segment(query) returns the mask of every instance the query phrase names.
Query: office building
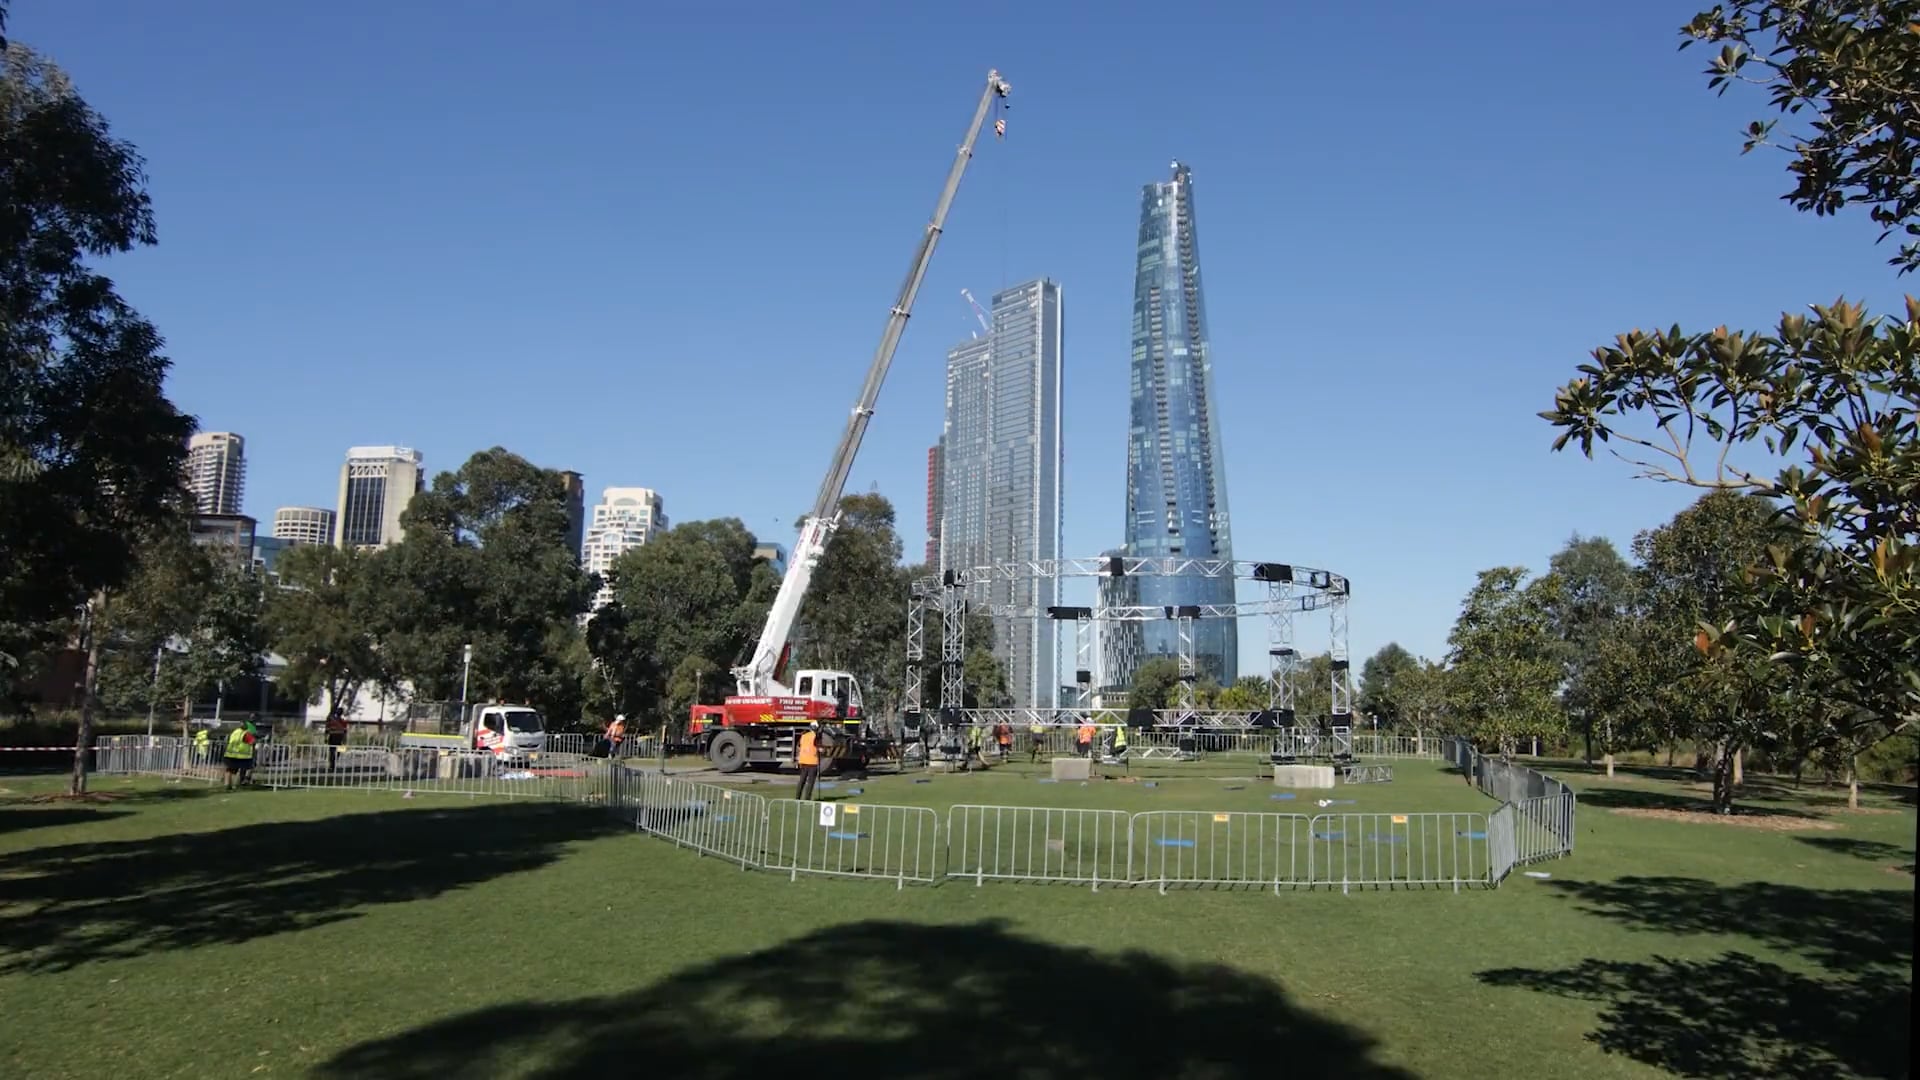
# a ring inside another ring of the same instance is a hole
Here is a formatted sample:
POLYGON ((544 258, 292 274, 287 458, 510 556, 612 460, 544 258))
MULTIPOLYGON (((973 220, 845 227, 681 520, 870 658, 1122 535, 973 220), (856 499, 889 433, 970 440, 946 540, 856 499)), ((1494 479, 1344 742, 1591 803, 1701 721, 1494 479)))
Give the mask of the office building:
POLYGON ((226 550, 230 559, 238 566, 251 565, 256 536, 257 523, 254 518, 241 514, 195 513, 190 520, 190 537, 193 543, 226 550))
POLYGON ((293 544, 327 545, 334 543, 335 511, 327 508, 309 507, 279 507, 273 515, 272 537, 293 544))
MULTIPOLYGON (((1061 525, 1063 310, 1060 286, 1049 280, 1035 280, 1001 291, 991 299, 989 333, 959 345, 949 352, 946 417, 940 448, 941 498, 938 557, 940 569, 1059 557, 1061 525)), ((1052 706, 1058 701, 1058 627, 1041 617, 1004 619, 996 627, 996 649, 1006 667, 1016 705, 1052 706)), ((992 602, 1038 612, 1058 604, 1058 579, 1038 576, 990 583, 983 594, 992 602)))
POLYGON ((401 516, 415 494, 424 488, 423 456, 418 450, 396 446, 350 447, 341 472, 334 542, 342 548, 380 548, 403 539, 401 516))
MULTIPOLYGON (((1131 348, 1131 410, 1127 466, 1126 554, 1137 557, 1221 560, 1232 559, 1229 512, 1200 268, 1191 172, 1175 161, 1169 181, 1144 185, 1138 238, 1131 348)), ((1140 603, 1154 607, 1233 603, 1235 595, 1232 576, 1144 576, 1136 585, 1140 603)), ((1233 619, 1205 619, 1193 627, 1196 671, 1227 686, 1237 675, 1237 629, 1233 619)), ((1140 657, 1178 656, 1178 627, 1170 620, 1143 624, 1140 657)), ((1131 671, 1113 672, 1118 682, 1131 682, 1131 671)))
POLYGON ((601 576, 601 585, 591 605, 596 609, 604 606, 614 598, 610 574, 618 558, 627 551, 643 545, 669 525, 661 496, 651 489, 635 487, 610 487, 604 489, 601 502, 594 507, 583 545, 583 566, 588 572, 601 576))
POLYGON ((784 577, 787 567, 787 551, 782 545, 772 542, 761 542, 756 545, 753 552, 754 558, 765 561, 777 576, 784 577))
POLYGON ((562 470, 560 476, 566 501, 568 550, 578 559, 583 557, 585 511, 584 506, 584 480, 581 473, 562 470))
POLYGON ((925 528, 927 532, 924 554, 924 563, 931 570, 937 571, 940 567, 940 538, 943 502, 943 473, 944 441, 928 449, 928 456, 925 528))
POLYGON ((291 547, 298 546, 297 542, 277 537, 257 535, 253 538, 252 563, 256 571, 268 577, 277 577, 279 556, 291 547))
POLYGON ((229 432, 200 432, 189 437, 185 470, 187 485, 194 500, 196 512, 203 514, 236 515, 242 512, 245 476, 245 440, 241 435, 229 432))

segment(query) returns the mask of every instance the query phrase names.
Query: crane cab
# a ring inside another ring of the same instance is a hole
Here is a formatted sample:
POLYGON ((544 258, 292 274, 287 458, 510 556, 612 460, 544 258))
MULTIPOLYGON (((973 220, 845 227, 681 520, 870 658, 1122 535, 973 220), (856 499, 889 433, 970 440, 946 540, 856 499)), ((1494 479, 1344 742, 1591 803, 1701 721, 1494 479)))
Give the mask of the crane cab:
POLYGON ((857 735, 864 713, 861 687, 851 673, 822 669, 804 669, 794 673, 791 691, 772 695, 734 695, 719 705, 696 704, 691 710, 689 734, 697 748, 722 772, 734 772, 749 765, 776 766, 792 763, 800 729, 817 720, 825 729, 836 727, 849 736, 857 735))

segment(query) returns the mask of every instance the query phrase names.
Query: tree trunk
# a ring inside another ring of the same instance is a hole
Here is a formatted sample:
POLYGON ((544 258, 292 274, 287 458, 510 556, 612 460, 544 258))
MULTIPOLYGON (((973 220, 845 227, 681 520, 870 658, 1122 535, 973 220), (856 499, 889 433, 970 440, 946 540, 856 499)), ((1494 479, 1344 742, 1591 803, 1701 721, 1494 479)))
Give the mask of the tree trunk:
POLYGON ((1732 756, 1732 783, 1735 788, 1743 787, 1743 768, 1744 750, 1736 750, 1732 756))
MULTIPOLYGON (((1615 776, 1614 768, 1615 764, 1613 750, 1614 743, 1610 717, 1603 725, 1603 742, 1605 750, 1604 758, 1607 778, 1611 780, 1615 776)), ((1591 753, 1588 760, 1591 761, 1591 753)))
POLYGON ((1859 810, 1859 787, 1857 767, 1857 755, 1849 754, 1847 774, 1848 782, 1848 809, 1854 811, 1859 810))
POLYGON ((1676 745, 1670 741, 1666 747, 1666 766, 1671 769, 1675 763, 1676 745))
POLYGON ((1719 753, 1713 763, 1713 811, 1718 814, 1729 814, 1733 811, 1734 788, 1735 783, 1734 766, 1737 759, 1737 749, 1723 744, 1719 753))
POLYGON ((1604 755, 1605 772, 1606 778, 1610 780, 1614 778, 1615 774, 1615 763, 1614 756, 1610 751, 1604 755))
POLYGON ((100 653, 99 638, 95 631, 95 621, 106 599, 103 592, 89 599, 82 620, 86 649, 86 660, 82 683, 82 697, 75 752, 70 779, 69 795, 78 796, 86 793, 89 762, 93 732, 100 653))
POLYGON ((1591 767, 1595 760, 1592 719, 1587 717, 1584 727, 1584 740, 1585 744, 1584 759, 1586 764, 1591 767))

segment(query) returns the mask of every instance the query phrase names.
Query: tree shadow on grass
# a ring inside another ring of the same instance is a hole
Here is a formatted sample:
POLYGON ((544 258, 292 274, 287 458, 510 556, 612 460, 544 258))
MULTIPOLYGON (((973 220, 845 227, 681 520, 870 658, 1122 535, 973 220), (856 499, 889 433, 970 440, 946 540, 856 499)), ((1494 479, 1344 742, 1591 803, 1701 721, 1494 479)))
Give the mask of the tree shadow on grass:
POLYGON ((1800 953, 1831 969, 1853 971, 1886 965, 1910 968, 1914 947, 1914 897, 1911 891, 1894 889, 1818 889, 1767 882, 1751 882, 1727 886, 1699 879, 1676 877, 1629 877, 1603 882, 1556 880, 1547 883, 1595 915, 1661 934, 1740 934, 1781 950, 1800 953))
POLYGON ((567 843, 617 828, 602 812, 576 806, 511 802, 455 809, 389 811, 292 822, 277 822, 129 841, 39 848, 0 857, 0 972, 64 970, 90 962, 198 946, 239 942, 352 918, 361 906, 419 900, 557 860, 567 843))
MULTIPOLYGON (((1586 788, 1578 796, 1582 806, 1612 809, 1673 810, 1712 814, 1712 798, 1672 792, 1650 791, 1631 788, 1586 788)), ((1756 805, 1751 802, 1741 802, 1736 795, 1735 814, 1758 817, 1782 817, 1814 819, 1819 816, 1808 811, 1785 807, 1756 805)))
POLYGON ((1853 857, 1903 871, 1910 874, 1915 873, 1914 849, 1882 842, 1839 837, 1813 837, 1801 836, 1794 839, 1829 852, 1853 857))
POLYGON ((1592 914, 1665 935, 1741 935, 1820 966, 1821 975, 1802 974, 1733 950, 1707 962, 1656 957, 1645 963, 1593 958, 1559 971, 1507 969, 1479 972, 1482 982, 1603 1003, 1599 1027, 1587 1037, 1605 1050, 1691 1077, 1814 1077, 1903 1075, 1910 1024, 1914 899, 1911 890, 1826 890, 1762 882, 1725 886, 1704 880, 1674 877, 1639 877, 1606 882, 1553 881, 1549 883, 1592 914))
POLYGON ((320 1076, 360 1080, 426 1080, 455 1075, 581 1080, 634 1075, 742 1080, 814 1073, 850 1077, 938 1077, 944 1080, 1035 1080, 1134 1077, 1266 1077, 1275 1074, 1397 1080, 1413 1074, 1372 1061, 1372 1039, 1290 1003, 1281 987, 1263 977, 1223 966, 1186 963, 1138 952, 1100 953, 1018 936, 992 921, 957 927, 870 921, 827 928, 770 948, 689 968, 646 989, 618 996, 496 1005, 349 1048, 321 1067, 320 1076))
POLYGON ((1823 1080, 1846 1076, 1889 1077, 1905 1076, 1913 989, 1906 974, 1888 970, 1846 979, 1813 978, 1736 951, 1705 962, 1656 958, 1649 962, 1610 962, 1593 958, 1561 971, 1510 969, 1481 972, 1478 977, 1489 985, 1522 988, 1600 1004, 1599 1027, 1586 1037, 1604 1050, 1683 1076, 1718 1080, 1780 1078, 1823 1080))
POLYGON ((0 835, 33 829, 94 822, 128 816, 128 812, 80 806, 32 806, 0 804, 0 835))

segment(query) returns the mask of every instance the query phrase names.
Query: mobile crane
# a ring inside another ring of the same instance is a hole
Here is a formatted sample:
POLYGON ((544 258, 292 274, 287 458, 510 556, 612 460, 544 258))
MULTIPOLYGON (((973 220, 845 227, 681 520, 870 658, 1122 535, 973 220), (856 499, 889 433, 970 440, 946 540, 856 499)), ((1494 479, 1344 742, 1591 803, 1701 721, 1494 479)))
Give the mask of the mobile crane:
MULTIPOLYGON (((798 731, 816 721, 834 736, 822 740, 823 757, 864 760, 873 746, 858 735, 864 718, 859 685, 850 672, 801 669, 790 683, 785 680, 790 634, 818 563, 839 520, 839 501, 958 187, 990 111, 1010 94, 1010 87, 997 71, 989 71, 985 88, 888 319, 859 396, 809 515, 804 519, 781 584, 749 661, 732 670, 737 690, 720 705, 694 705, 688 730, 696 748, 721 772, 736 772, 749 764, 776 765, 792 761, 798 731)), ((995 136, 1005 137, 1005 119, 995 117, 995 136)))

